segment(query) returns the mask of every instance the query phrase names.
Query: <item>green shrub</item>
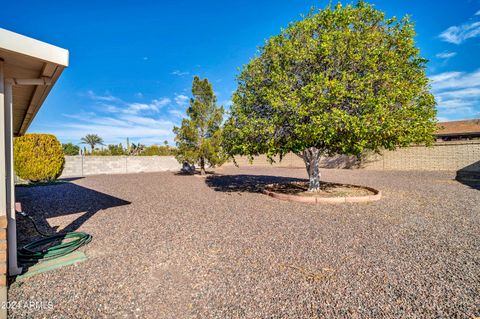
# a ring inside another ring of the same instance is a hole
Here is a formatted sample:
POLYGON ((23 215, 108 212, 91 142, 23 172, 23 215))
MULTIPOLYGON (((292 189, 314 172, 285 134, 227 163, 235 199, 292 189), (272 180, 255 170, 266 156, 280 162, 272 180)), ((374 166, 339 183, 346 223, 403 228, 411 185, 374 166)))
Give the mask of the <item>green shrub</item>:
POLYGON ((126 155, 126 150, 124 149, 122 144, 121 143, 117 145, 112 144, 108 145, 108 150, 110 154, 110 155, 114 156, 119 155, 126 155))
POLYGON ((167 146, 163 146, 153 145, 145 148, 139 155, 144 156, 166 156, 175 155, 175 148, 174 148, 167 146))
POLYGON ((75 145, 72 143, 65 143, 67 144, 62 144, 64 155, 74 156, 79 154, 80 149, 79 146, 75 145))
POLYGON ((54 135, 48 134, 26 134, 26 135, 16 138, 14 144, 14 165, 15 173, 21 178, 30 182, 49 181, 57 179, 62 173, 65 161, 62 146, 54 135))

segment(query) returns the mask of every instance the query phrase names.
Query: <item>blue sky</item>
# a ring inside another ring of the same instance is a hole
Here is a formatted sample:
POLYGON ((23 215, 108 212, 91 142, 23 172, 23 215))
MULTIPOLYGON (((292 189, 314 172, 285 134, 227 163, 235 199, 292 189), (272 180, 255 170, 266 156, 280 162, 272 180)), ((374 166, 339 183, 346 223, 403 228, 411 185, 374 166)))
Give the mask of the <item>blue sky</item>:
MULTIPOLYGON (((125 1, 10 1, 3 3, 0 12, 0 27, 68 49, 70 53, 70 66, 64 73, 39 112, 29 131, 54 133, 63 142, 79 143, 80 138, 88 133, 96 133, 103 137, 106 143, 125 143, 125 139, 146 144, 161 143, 166 140, 173 144, 172 126, 179 124, 187 106, 192 76, 197 75, 210 78, 220 103, 228 107, 232 93, 236 88, 235 78, 241 66, 248 62, 265 39, 277 33, 291 21, 298 19, 313 6, 324 7, 329 1, 280 0, 274 1, 125 1)), ((427 73, 432 80, 432 90, 438 102, 439 120, 450 120, 480 117, 480 0, 434 1, 381 0, 372 2, 389 16, 410 14, 416 25, 417 36, 416 40, 422 55, 430 60, 427 73)))

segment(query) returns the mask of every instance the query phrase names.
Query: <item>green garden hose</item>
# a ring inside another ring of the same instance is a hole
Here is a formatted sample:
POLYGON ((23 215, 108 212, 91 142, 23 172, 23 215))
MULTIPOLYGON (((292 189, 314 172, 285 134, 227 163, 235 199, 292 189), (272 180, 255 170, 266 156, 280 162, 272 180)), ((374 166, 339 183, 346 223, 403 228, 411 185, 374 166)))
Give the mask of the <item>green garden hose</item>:
POLYGON ((17 252, 19 262, 23 264, 34 263, 41 261, 50 260, 64 256, 89 243, 92 239, 92 235, 82 232, 69 232, 65 234, 47 235, 40 231, 32 218, 26 214, 22 212, 21 215, 30 219, 32 222, 37 232, 44 237, 44 238, 31 242, 18 249, 17 252), (59 244, 51 246, 54 242, 60 242, 59 244), (41 247, 48 247, 49 248, 43 248, 41 247))

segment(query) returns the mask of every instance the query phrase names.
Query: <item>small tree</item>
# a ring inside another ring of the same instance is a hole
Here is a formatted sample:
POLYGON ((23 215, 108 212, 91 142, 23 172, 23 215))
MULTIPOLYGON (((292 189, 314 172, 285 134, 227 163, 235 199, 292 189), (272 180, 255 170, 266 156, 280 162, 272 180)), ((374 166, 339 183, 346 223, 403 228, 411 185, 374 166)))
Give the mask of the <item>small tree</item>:
POLYGON ((73 156, 78 155, 79 155, 80 150, 79 146, 72 143, 64 143, 66 144, 62 144, 63 151, 65 155, 73 156))
POLYGON ((103 145, 103 139, 99 136, 96 134, 87 134, 85 137, 81 138, 81 143, 84 144, 90 145, 92 153, 93 153, 94 150, 96 145, 103 145))
POLYGON ((272 162, 275 155, 282 156, 288 152, 294 152, 304 160, 309 177, 309 191, 317 191, 320 185, 319 160, 322 155, 346 154, 359 156, 366 150, 379 152, 383 149, 391 150, 414 143, 432 143, 435 126, 435 100, 429 89, 428 79, 425 74, 426 60, 420 57, 414 41, 415 34, 413 24, 406 16, 398 22, 395 18, 385 19, 384 13, 361 1, 354 6, 350 5, 344 7, 340 4, 308 15, 301 21, 290 24, 281 34, 270 38, 260 50, 259 54, 246 65, 238 78, 238 88, 234 94, 230 117, 224 129, 225 147, 230 155, 247 155, 252 159, 254 155, 265 154, 272 162))
POLYGON ((177 153, 176 158, 180 163, 187 162, 191 164, 198 164, 200 167, 201 174, 205 174, 205 166, 207 163, 212 167, 222 164, 225 160, 221 146, 221 137, 222 139, 221 127, 224 111, 223 107, 218 107, 216 98, 212 86, 206 78, 202 80, 197 76, 195 76, 192 85, 192 97, 190 100, 190 105, 187 111, 188 119, 183 119, 180 127, 174 127, 175 139, 177 147, 177 153))

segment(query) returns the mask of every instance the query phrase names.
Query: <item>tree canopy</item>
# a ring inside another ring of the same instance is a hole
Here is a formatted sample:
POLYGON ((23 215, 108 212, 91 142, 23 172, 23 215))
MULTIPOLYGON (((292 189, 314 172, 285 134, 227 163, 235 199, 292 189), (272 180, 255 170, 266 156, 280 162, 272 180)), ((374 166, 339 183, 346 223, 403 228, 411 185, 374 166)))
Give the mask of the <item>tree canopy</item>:
POLYGON ((222 137, 222 132, 221 128, 224 110, 222 106, 217 106, 217 100, 212 87, 208 79, 201 79, 195 75, 192 85, 192 96, 187 113, 188 118, 183 119, 180 127, 174 127, 175 139, 177 147, 177 153, 176 157, 179 162, 187 162, 190 164, 198 164, 203 175, 205 172, 205 165, 215 166, 223 163, 225 159, 223 154, 221 145, 222 137))
MULTIPOLYGON (((429 91, 429 83, 425 73, 427 60, 421 57, 414 40, 415 35, 414 26, 408 16, 401 19, 385 18, 385 14, 360 0, 356 5, 343 6, 339 4, 309 13, 303 20, 292 23, 278 35, 271 37, 242 71, 238 77, 238 88, 234 94, 231 113, 224 130, 224 146, 230 155, 246 155, 250 157, 265 153, 272 161, 274 156, 293 152, 304 158, 310 177, 318 173, 318 160, 321 155, 343 154, 360 156, 366 150, 378 152, 384 149, 390 150, 413 143, 432 143, 436 120, 435 99, 429 91)), ((311 189, 318 188, 318 175, 317 180, 310 183, 311 189)))

